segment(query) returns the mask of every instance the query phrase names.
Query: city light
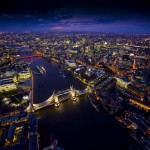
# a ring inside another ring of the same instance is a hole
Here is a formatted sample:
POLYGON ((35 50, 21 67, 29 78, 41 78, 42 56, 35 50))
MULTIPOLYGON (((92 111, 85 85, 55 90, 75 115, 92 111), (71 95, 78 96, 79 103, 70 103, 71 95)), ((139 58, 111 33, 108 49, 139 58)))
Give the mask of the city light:
POLYGON ((72 146, 76 149, 101 149, 101 147, 105 149, 123 149, 122 144, 118 145, 118 141, 114 137, 120 137, 127 129, 129 133, 120 140, 127 150, 132 143, 134 138, 136 147, 140 145, 143 149, 147 150, 150 142, 149 136, 149 129, 150 95, 150 79, 149 50, 150 46, 149 35, 145 34, 115 33, 83 32, 81 33, 75 32, 55 32, 51 33, 47 32, 35 33, 37 32, 10 33, 9 32, 0 34, 0 128, 0 149, 7 149, 25 147, 30 150, 35 149, 35 150, 51 148, 55 149, 59 147, 56 139, 52 139, 50 135, 56 135, 60 142, 64 147, 72 150, 72 146), (88 140, 85 136, 88 132, 93 139, 88 140), (108 130, 111 136, 107 137, 106 130, 108 130), (126 127, 120 129, 120 125, 126 127), (83 145, 79 144, 83 139, 83 145), (96 134, 99 138, 94 138, 96 134), (117 121, 114 123, 113 118, 117 121), (107 139, 107 146, 105 140, 107 139), (116 147, 109 147, 113 145, 116 147))

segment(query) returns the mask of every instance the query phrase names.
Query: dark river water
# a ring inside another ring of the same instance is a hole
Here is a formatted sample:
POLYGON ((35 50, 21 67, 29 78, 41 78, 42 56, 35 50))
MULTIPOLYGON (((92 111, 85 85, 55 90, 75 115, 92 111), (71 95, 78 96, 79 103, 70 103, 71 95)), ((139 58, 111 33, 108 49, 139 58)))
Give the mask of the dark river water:
MULTIPOLYGON (((43 109, 36 112, 39 121, 39 131, 41 139, 41 149, 51 144, 50 143, 50 136, 58 140, 58 144, 66 150, 128 150, 133 141, 128 133, 126 129, 119 124, 116 120, 105 111, 101 108, 98 113, 92 105, 91 105, 89 100, 85 94, 84 96, 80 97, 78 101, 74 103, 70 100, 61 103, 59 108, 55 108, 55 106, 51 106, 43 109)), ((34 58, 31 64, 32 70, 36 70, 36 65, 44 66, 47 72, 45 75, 34 75, 34 103, 42 102, 49 98, 53 91, 63 90, 67 89, 72 85, 77 89, 83 89, 82 85, 76 80, 66 74, 64 78, 62 75, 63 73, 59 71, 59 68, 54 64, 41 58, 34 58)))

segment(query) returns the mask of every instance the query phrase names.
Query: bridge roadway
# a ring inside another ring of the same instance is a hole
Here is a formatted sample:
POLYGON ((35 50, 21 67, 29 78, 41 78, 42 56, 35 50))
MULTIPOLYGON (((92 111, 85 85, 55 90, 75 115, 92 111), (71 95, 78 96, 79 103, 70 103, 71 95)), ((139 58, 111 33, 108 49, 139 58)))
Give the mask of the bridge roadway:
POLYGON ((70 89, 68 89, 64 91, 59 91, 57 94, 57 96, 59 96, 70 93, 70 89))
MULTIPOLYGON (((48 106, 54 105, 54 94, 52 94, 47 100, 41 103, 36 104, 32 104, 34 112, 35 111, 41 109, 48 106)), ((55 94, 55 96, 59 96, 58 97, 63 95, 68 94, 68 95, 57 99, 59 100, 57 101, 62 102, 63 101, 71 98, 71 93, 70 95, 71 90, 69 88, 68 90, 57 92, 59 93, 55 94)), ((76 90, 75 89, 76 93, 76 97, 84 94, 88 91, 85 90, 80 90, 82 91, 76 90)), ((26 110, 26 111, 30 111, 30 106, 28 106, 26 110)))
POLYGON ((18 59, 30 59, 36 57, 42 57, 39 55, 33 55, 29 56, 23 56, 18 59))

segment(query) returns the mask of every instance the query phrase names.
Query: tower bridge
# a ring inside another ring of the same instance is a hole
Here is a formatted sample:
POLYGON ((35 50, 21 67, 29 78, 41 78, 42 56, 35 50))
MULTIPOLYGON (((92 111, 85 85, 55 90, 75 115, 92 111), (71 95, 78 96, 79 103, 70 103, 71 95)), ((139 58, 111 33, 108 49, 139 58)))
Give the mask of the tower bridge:
POLYGON ((76 101, 76 98, 79 96, 84 94, 88 92, 88 90, 87 89, 83 90, 77 90, 72 87, 74 86, 71 86, 70 89, 64 90, 65 91, 60 91, 56 93, 54 92, 48 99, 43 102, 35 104, 34 102, 33 104, 33 96, 31 91, 29 97, 30 98, 30 102, 28 107, 26 109, 27 112, 30 112, 38 110, 46 107, 49 106, 53 105, 58 106, 61 104, 59 103, 68 99, 73 100, 71 101, 76 101))

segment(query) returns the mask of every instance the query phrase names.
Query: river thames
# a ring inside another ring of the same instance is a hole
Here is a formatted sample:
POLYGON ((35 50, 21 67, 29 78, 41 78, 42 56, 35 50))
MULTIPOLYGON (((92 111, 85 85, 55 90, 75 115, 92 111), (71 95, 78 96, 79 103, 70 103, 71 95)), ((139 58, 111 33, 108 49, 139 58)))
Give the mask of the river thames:
MULTIPOLYGON (((60 103, 60 107, 56 108, 52 106, 45 108, 36 112, 38 119, 39 125, 38 127, 41 139, 41 150, 45 147, 50 145, 50 136, 58 140, 58 145, 62 147, 66 150, 124 150, 128 150, 130 146, 134 143, 126 129, 120 125, 117 121, 104 110, 101 107, 99 112, 97 112, 90 102, 86 95, 79 97, 79 99, 75 104, 70 100, 60 103)), ((36 70, 36 65, 40 65, 44 67, 47 73, 43 75, 34 75, 34 103, 42 102, 49 98, 54 91, 58 91, 68 89, 72 85, 77 89, 83 89, 83 85, 62 71, 60 71, 56 64, 54 64, 41 58, 34 58, 30 66, 32 70, 36 70)))

